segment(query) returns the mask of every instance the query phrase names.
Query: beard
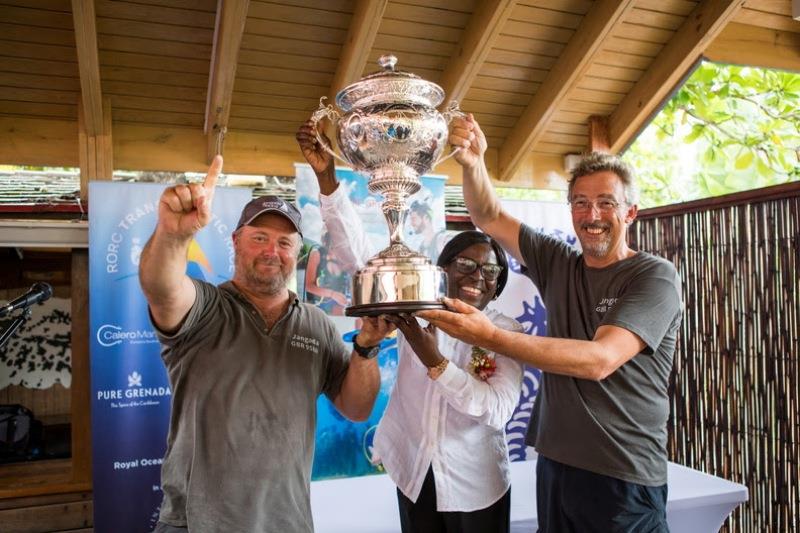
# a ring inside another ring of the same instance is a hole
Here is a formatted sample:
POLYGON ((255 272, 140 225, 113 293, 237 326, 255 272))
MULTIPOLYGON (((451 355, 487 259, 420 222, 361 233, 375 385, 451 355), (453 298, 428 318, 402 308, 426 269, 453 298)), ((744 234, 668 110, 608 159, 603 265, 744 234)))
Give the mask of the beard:
POLYGON ((253 264, 245 264, 243 259, 237 257, 236 267, 237 273, 241 272, 242 276, 250 290, 264 295, 273 296, 277 294, 287 286, 290 276, 286 274, 279 260, 272 260, 256 259, 253 264), (261 272, 255 267, 260 263, 280 267, 277 272, 270 274, 261 272))
MULTIPOLYGON (((595 239, 588 241, 579 237, 583 253, 592 257, 601 258, 606 256, 610 252, 612 241, 612 236, 608 233, 602 233, 595 239)), ((590 223, 582 225, 582 229, 593 228, 606 230, 610 229, 610 225, 602 223, 590 223)))

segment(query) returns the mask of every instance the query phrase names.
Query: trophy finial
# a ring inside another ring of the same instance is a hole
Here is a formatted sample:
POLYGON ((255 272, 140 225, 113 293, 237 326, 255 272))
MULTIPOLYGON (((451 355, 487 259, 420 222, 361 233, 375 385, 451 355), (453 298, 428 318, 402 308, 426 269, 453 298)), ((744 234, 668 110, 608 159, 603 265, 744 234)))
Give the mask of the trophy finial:
POLYGON ((397 61, 397 57, 392 54, 386 54, 379 57, 378 62, 380 67, 387 71, 394 71, 397 61))

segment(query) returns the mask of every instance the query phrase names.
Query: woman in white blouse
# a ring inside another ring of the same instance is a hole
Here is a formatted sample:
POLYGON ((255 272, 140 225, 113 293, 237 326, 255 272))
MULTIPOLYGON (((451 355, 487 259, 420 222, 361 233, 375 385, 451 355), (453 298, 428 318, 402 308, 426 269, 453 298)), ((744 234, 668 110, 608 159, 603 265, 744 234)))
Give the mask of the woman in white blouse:
MULTIPOLYGON (((517 362, 501 355, 483 352, 435 330, 432 326, 424 327, 408 314, 389 318, 401 331, 398 342, 400 353, 397 380, 374 440, 374 459, 381 461, 397 488, 402 533, 500 533, 510 531, 510 480, 507 447, 504 428, 518 403, 523 370, 517 362)), ((456 235, 442 250, 437 263, 448 273, 448 294, 481 309, 496 325, 510 330, 523 331, 518 322, 495 311, 484 309, 501 292, 508 276, 508 267, 505 255, 497 243, 481 232, 467 231, 456 235)))
MULTIPOLYGON (((519 400, 523 371, 518 362, 497 354, 476 352, 473 366, 473 347, 420 324, 412 316, 402 315, 392 318, 401 330, 398 336, 399 356, 397 379, 373 442, 373 461, 381 462, 398 488, 398 501, 403 533, 507 533, 510 527, 510 479, 508 453, 504 429, 519 400)), ((467 231, 458 234, 444 246, 436 263, 448 272, 448 295, 462 300, 481 310, 499 327, 516 331, 524 330, 517 321, 484 307, 502 291, 508 276, 506 256, 499 244, 482 232, 467 231)), ((314 171, 320 187, 320 210, 334 253, 351 273, 362 267, 373 254, 359 218, 343 187, 339 187, 332 158, 318 143, 313 123, 307 122, 300 127, 296 137, 304 156, 314 171)))

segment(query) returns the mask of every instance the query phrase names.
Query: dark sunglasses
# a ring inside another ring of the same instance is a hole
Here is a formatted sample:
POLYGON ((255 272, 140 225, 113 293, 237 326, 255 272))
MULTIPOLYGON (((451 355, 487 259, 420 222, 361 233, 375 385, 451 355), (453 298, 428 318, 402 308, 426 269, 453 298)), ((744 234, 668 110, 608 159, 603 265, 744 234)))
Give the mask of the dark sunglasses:
POLYGON ((456 257, 454 261, 457 271, 462 274, 471 274, 477 270, 479 266, 484 279, 491 281, 497 280, 503 270, 503 267, 497 264, 487 263, 480 265, 474 260, 466 257, 456 257))

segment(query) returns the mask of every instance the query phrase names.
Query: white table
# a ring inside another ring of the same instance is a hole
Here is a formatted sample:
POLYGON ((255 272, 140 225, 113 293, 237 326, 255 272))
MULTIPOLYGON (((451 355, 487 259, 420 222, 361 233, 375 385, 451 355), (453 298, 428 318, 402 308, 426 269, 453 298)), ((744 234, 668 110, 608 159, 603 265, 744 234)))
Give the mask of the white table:
MULTIPOLYGON (((352 478, 312 482, 311 487, 312 512, 317 533, 399 533, 400 529, 395 486, 385 474, 352 478)), ((667 508, 668 522, 672 533, 690 533, 717 532, 731 511, 738 505, 749 498, 746 486, 713 476, 673 463, 669 463, 668 470, 669 495, 667 508)), ((534 533, 538 525, 535 501, 535 460, 512 463, 511 531, 515 533, 534 533)))

